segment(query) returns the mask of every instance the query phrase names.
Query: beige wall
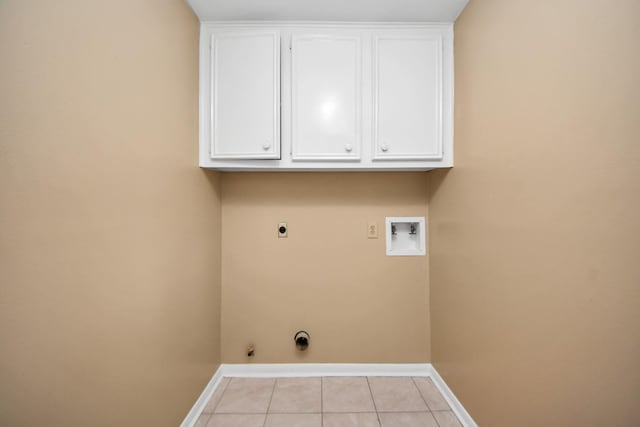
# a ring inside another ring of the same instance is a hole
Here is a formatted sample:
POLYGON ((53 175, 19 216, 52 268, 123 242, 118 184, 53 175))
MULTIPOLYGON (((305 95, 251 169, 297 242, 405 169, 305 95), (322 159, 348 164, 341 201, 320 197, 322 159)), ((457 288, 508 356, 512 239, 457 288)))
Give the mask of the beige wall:
POLYGON ((431 359, 481 426, 632 425, 639 418, 640 284, 640 209, 639 2, 543 2, 495 0, 472 1, 456 26, 456 167, 449 172, 419 173, 216 174, 195 169, 197 132, 197 20, 183 1, 30 2, 0 1, 0 238, 0 425, 175 425, 180 422, 220 362, 246 362, 246 344, 256 345, 255 362, 425 362, 431 359), (426 215, 429 202, 431 271, 427 257, 385 257, 383 228, 384 216, 426 215), (291 335, 300 327, 309 330, 313 339, 308 353, 295 353, 291 335), (366 222, 375 219, 380 228, 379 240, 366 239, 366 222), (279 221, 289 222, 290 238, 277 240, 275 229, 279 221), (432 349, 430 344, 429 275, 431 282, 432 349))
POLYGON ((249 343, 255 344, 256 353, 252 361, 259 363, 325 362, 424 362, 429 361, 428 257, 386 257, 383 226, 385 216, 423 216, 427 214, 426 173, 237 173, 223 175, 223 257, 222 361, 226 363, 247 363, 246 348, 249 343), (292 336, 300 328, 311 333, 311 345, 306 353, 296 352, 292 336), (366 239, 367 223, 372 219, 379 225, 379 239, 366 239), (285 221, 289 226, 289 238, 277 239, 277 223, 285 221))
POLYGON ((183 419, 219 363, 220 217, 219 175, 197 169, 197 20, 183 1, 4 1, 0 1, 0 286, 0 426, 176 426, 183 419))
POLYGON ((573 1, 473 0, 456 22, 456 167, 450 171, 432 174, 431 239, 432 356, 436 367, 481 426, 635 426, 640 418, 640 262, 640 1, 573 1))

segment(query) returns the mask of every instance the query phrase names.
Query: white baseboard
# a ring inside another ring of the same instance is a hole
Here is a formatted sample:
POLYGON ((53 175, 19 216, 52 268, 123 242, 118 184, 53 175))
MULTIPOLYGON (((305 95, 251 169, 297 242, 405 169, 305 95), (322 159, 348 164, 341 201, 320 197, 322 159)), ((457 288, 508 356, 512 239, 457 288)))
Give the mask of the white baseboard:
POLYGON ((209 400, 223 379, 222 368, 222 364, 216 371, 195 403, 179 427, 193 427, 204 409, 209 400))
POLYGON ((220 383, 223 377, 306 377, 329 376, 423 376, 430 377, 464 427, 477 427, 477 425, 431 364, 424 364, 222 364, 215 373, 194 405, 183 421, 180 427, 193 427, 213 393, 220 383))
POLYGON ((430 377, 443 396, 464 427, 477 427, 477 425, 470 415, 453 393, 434 367, 429 363, 431 372, 430 377))
POLYGON ((301 363, 299 364, 227 364, 221 365, 223 372, 223 376, 244 377, 307 377, 330 376, 423 376, 428 375, 431 364, 311 364, 301 363))

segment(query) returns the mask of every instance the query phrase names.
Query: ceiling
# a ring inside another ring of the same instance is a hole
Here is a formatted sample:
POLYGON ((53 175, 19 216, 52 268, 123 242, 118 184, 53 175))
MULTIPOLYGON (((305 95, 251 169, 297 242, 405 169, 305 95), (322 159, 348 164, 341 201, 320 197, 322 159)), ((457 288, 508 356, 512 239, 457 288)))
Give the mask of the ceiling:
POLYGON ((372 21, 395 22, 454 22, 469 0, 309 0, 186 0, 191 6, 201 21, 254 20, 301 20, 324 21, 372 21))

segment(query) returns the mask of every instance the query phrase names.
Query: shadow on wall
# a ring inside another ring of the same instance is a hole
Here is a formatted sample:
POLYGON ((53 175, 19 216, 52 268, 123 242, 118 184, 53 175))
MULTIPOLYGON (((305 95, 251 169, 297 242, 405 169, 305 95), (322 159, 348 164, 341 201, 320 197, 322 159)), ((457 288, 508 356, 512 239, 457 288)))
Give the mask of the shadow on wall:
POLYGON ((323 206, 332 205, 370 205, 374 199, 376 204, 392 206, 405 203, 414 197, 421 187, 427 192, 428 173, 423 172, 290 172, 284 173, 222 173, 225 191, 224 195, 225 201, 239 203, 246 199, 257 205, 303 206, 308 205, 318 205, 320 200, 323 206))
POLYGON ((436 196, 439 190, 441 185, 451 171, 451 169, 438 169, 428 172, 429 180, 428 202, 430 203, 432 199, 436 196))
POLYGON ((220 172, 214 170, 208 169, 200 169, 205 176, 210 186, 215 193, 216 194, 220 195, 220 180, 221 176, 220 172))

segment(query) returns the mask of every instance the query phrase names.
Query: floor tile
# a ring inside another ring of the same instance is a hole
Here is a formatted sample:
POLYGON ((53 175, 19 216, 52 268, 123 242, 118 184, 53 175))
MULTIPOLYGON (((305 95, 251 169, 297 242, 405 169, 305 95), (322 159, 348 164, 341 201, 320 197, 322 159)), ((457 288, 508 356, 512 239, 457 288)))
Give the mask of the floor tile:
POLYGON ((377 411, 380 412, 398 412, 425 411, 429 410, 419 392, 411 377, 369 377, 369 383, 377 411))
POLYGON ((266 413, 268 408, 276 378, 231 378, 231 379, 222 396, 215 410, 215 414, 222 413, 266 413))
POLYGON ((316 377, 314 378, 277 378, 275 387, 269 410, 270 413, 321 413, 321 378, 316 377))
POLYGON ((194 425, 194 427, 205 427, 211 416, 211 414, 207 413, 202 413, 199 417, 194 425))
POLYGON ((438 423, 440 427, 463 427, 459 421, 455 415, 452 411, 437 411, 432 413, 434 417, 438 423))
POLYGON ((213 414, 205 427, 263 427, 266 415, 262 414, 213 414))
POLYGON ((419 390, 427 405, 431 411, 450 410, 450 408, 445 400, 429 377, 414 377, 413 379, 419 390))
POLYGON ((384 413, 379 413, 381 423, 381 427, 439 427, 436 421, 433 417, 430 412, 413 412, 409 413, 388 412, 384 413))
POLYGON ((322 416, 319 414, 268 414, 266 420, 265 427, 322 427, 322 416))
POLYGON ((208 414, 213 413, 222 396, 224 391, 228 384, 231 378, 223 378, 211 397, 207 403, 207 404, 203 410, 203 412, 208 414))
POLYGON ((373 402, 366 377, 324 377, 322 390, 323 408, 323 412, 374 412, 375 408, 373 402))
POLYGON ((323 416, 323 427, 381 427, 376 413, 325 413, 323 416))

